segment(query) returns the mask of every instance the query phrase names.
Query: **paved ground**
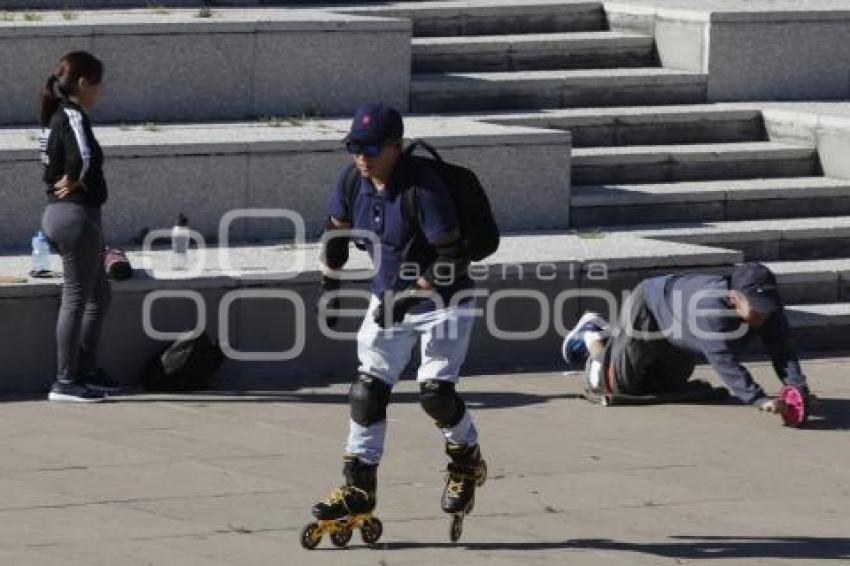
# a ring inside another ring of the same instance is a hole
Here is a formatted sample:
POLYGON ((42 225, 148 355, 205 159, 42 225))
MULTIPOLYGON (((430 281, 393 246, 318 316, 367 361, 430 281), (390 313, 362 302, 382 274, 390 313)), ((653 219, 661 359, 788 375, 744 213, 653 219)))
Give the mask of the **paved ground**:
MULTIPOLYGON (((8 401, 0 410, 0 565, 191 565, 430 564, 752 564, 816 564, 850 561, 850 455, 847 430, 850 426, 850 359, 806 362, 813 385, 823 398, 820 417, 806 431, 782 428, 776 418, 739 405, 599 408, 576 398, 580 383, 558 374, 469 377, 463 387, 475 410, 492 473, 459 546, 447 543, 447 519, 439 510, 442 460, 440 439, 420 410, 410 381, 399 388, 392 408, 389 453, 382 468, 379 513, 385 524, 384 544, 376 550, 363 548, 356 536, 352 547, 340 552, 325 542, 314 552, 302 551, 297 539, 312 502, 338 481, 341 446, 347 422, 344 385, 242 396, 150 397, 132 395, 102 406, 58 406, 39 401, 8 401)), ((769 367, 759 364, 755 373, 775 391, 769 367)))

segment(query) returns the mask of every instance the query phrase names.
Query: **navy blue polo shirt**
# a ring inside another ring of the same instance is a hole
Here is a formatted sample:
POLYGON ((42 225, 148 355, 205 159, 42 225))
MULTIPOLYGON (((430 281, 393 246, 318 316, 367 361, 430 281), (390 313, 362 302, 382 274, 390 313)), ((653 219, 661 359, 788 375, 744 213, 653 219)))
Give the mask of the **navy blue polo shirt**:
MULTIPOLYGON (((328 214, 341 221, 350 222, 353 228, 373 232, 380 241, 380 250, 373 249, 372 240, 363 240, 367 250, 374 263, 377 254, 380 258, 380 263, 371 285, 371 292, 380 298, 386 290, 400 291, 414 284, 416 279, 414 275, 423 273, 436 257, 436 253, 430 244, 459 228, 452 198, 447 188, 437 174, 425 164, 415 160, 403 161, 403 174, 400 166, 382 191, 377 190, 370 179, 359 176, 351 211, 345 197, 345 185, 349 167, 345 167, 338 176, 328 207, 328 214), (405 250, 415 233, 417 222, 405 222, 403 191, 412 186, 417 187, 415 192, 419 237, 424 237, 427 244, 410 246, 408 258, 404 258, 405 250), (401 268, 403 262, 418 264, 419 270, 405 269, 406 277, 402 277, 401 268)), ((452 285, 439 289, 446 305, 454 293, 472 286, 472 281, 463 273, 452 285)))

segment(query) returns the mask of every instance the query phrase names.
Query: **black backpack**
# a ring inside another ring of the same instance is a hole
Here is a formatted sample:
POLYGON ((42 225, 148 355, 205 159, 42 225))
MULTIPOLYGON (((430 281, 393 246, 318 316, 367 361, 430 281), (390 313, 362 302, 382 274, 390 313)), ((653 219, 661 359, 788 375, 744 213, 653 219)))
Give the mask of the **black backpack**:
MULTIPOLYGON (((446 162, 431 145, 422 140, 414 140, 403 152, 403 159, 419 160, 435 171, 448 189, 452 197, 459 224, 460 231, 471 260, 480 261, 493 254, 499 247, 500 235, 488 197, 477 176, 472 170, 462 166, 446 162), (428 152, 431 157, 413 156, 414 151, 420 147, 428 152)), ((412 226, 417 216, 416 210, 415 185, 404 190, 404 215, 407 222, 412 226)), ((357 169, 353 165, 346 178, 346 200, 351 210, 353 204, 358 176, 357 169)))
POLYGON ((165 348, 152 358, 143 370, 140 380, 142 387, 149 391, 172 392, 181 392, 208 389, 212 377, 223 363, 224 355, 220 347, 212 341, 207 334, 203 333, 198 338, 178 340, 165 348))

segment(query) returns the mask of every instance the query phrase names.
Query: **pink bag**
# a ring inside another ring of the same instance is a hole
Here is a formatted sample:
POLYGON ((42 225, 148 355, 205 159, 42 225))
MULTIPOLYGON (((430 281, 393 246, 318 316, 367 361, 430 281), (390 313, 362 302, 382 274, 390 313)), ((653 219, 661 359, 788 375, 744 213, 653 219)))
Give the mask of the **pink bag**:
POLYGON ((132 267, 123 249, 106 246, 104 250, 104 263, 106 272, 109 278, 115 280, 122 280, 129 279, 133 273, 132 267))

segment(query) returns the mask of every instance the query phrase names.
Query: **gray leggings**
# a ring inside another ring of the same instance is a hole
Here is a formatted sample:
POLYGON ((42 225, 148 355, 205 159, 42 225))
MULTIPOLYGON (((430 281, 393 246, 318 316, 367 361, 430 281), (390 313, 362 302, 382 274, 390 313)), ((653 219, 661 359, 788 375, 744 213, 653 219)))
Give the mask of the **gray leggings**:
POLYGON ((68 202, 49 203, 42 216, 42 229, 53 246, 61 256, 64 274, 61 302, 56 329, 57 351, 57 380, 66 382, 77 381, 89 371, 95 369, 95 357, 103 319, 112 298, 104 267, 103 258, 104 239, 102 229, 100 208, 68 202))

